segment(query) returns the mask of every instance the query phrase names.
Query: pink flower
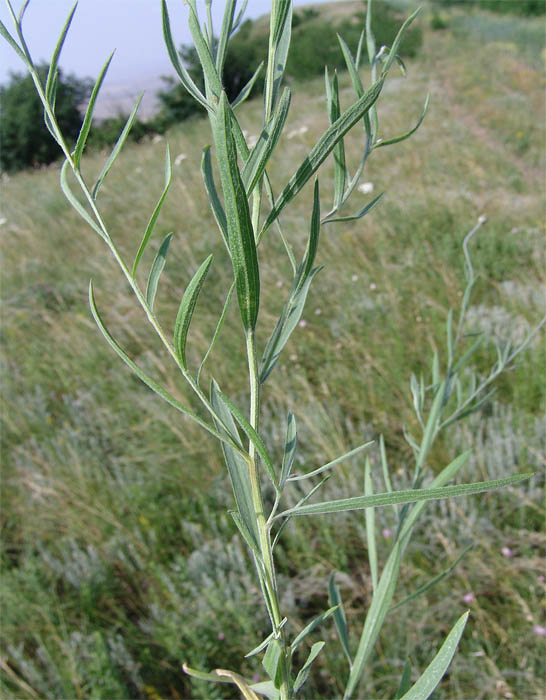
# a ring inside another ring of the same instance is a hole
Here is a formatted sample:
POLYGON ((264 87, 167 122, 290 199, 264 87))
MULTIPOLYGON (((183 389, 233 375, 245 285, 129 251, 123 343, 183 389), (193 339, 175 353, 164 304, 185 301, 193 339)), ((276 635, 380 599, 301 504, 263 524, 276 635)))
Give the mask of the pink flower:
POLYGON ((387 528, 382 529, 382 533, 383 537, 387 538, 392 536, 393 534, 392 530, 387 528))
POLYGON ((539 636, 546 637, 546 627, 541 625, 535 625, 533 628, 533 632, 537 635, 539 636))
POLYGON ((307 321, 302 319, 302 320, 299 321, 298 326, 302 328, 304 328, 308 325, 307 322, 307 321))
POLYGON ((223 641, 225 637, 225 636, 223 632, 219 632, 217 636, 217 638, 219 641, 223 641))
POLYGON ((509 558, 513 556, 515 554, 514 553, 509 547, 505 546, 501 549, 501 552, 504 557, 509 558))
POLYGON ((467 592, 462 598, 462 599, 465 604, 469 604, 474 603, 476 599, 474 594, 471 592, 467 592))

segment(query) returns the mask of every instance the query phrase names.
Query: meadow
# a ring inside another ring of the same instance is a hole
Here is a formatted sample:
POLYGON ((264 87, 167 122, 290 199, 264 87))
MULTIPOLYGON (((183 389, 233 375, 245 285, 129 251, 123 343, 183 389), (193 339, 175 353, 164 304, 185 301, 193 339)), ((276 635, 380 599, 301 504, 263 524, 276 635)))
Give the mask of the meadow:
MULTIPOLYGON (((201 685, 182 673, 183 660, 196 668, 238 667, 240 658, 267 632, 267 620, 250 560, 227 511, 233 503, 219 448, 188 421, 166 408, 124 367, 99 334, 87 308, 87 280, 90 276, 109 325, 140 365, 186 402, 193 400, 167 363, 102 242, 81 222, 59 190, 57 166, 2 178, 2 542, 0 695, 6 698, 236 698, 231 686, 201 685)), ((355 445, 384 434, 396 488, 410 488, 411 451, 403 431, 416 429, 408 378, 428 370, 433 351, 444 346, 446 312, 459 304, 464 281, 461 242, 481 214, 489 218, 474 240, 474 264, 479 275, 468 331, 482 330, 488 339, 517 340, 545 314, 546 298, 544 267, 545 80, 543 20, 444 9, 442 30, 431 28, 432 11, 426 7, 420 20, 425 42, 417 58, 406 61, 408 76, 392 75, 378 108, 385 137, 403 132, 419 115, 427 90, 431 92, 430 110, 417 134, 396 148, 376 151, 362 180, 386 197, 363 220, 324 230, 318 262, 327 265, 314 282, 303 319, 264 398, 264 431, 272 454, 279 453, 286 411, 297 405, 299 441, 308 464, 322 464, 355 445)), ((501 698, 540 700, 544 687, 545 609, 544 454, 544 344, 541 336, 502 380, 494 397, 468 421, 450 427, 428 460, 435 471, 469 446, 474 450, 460 480, 499 478, 521 471, 538 472, 525 486, 427 506, 427 515, 403 565, 399 601, 452 564, 467 546, 473 545, 451 575, 391 615, 358 698, 389 698, 409 654, 415 669, 423 668, 457 617, 470 607, 471 616, 454 662, 434 697, 453 700, 501 698)), ((194 359, 207 349, 232 273, 203 191, 198 164, 210 136, 205 122, 193 119, 167 132, 166 137, 127 147, 102 189, 102 207, 120 249, 131 257, 162 188, 165 139, 174 157, 174 180, 155 235, 175 231, 158 296, 158 316, 172 327, 183 288, 208 252, 216 256, 199 303, 200 323, 191 329, 194 359)), ((283 606, 292 620, 304 623, 324 608, 329 572, 335 568, 349 618, 362 618, 370 598, 370 572, 365 561, 365 517, 359 512, 291 522, 277 551, 283 606)), ((294 86, 290 122, 270 172, 273 183, 286 180, 327 125, 322 79, 294 86)), ((277 238, 264 240, 262 321, 257 330, 260 346, 266 342, 291 280, 277 238)), ((208 360, 232 397, 245 390, 237 383, 246 362, 235 309, 230 310, 221 338, 222 349, 208 360)), ((342 651, 321 659, 304 697, 337 697, 342 651)), ((283 219, 284 230, 300 255, 313 191, 308 185, 283 219)), ((355 459, 324 487, 331 499, 362 492, 364 466, 355 459)), ((384 561, 394 526, 391 509, 376 509, 384 561)), ((247 133, 259 134, 260 105, 253 100, 240 108, 247 133)), ((99 171, 104 154, 86 155, 85 171, 99 171)), ((249 677, 261 672, 258 658, 251 657, 242 670, 249 677)), ((352 101, 347 75, 340 74, 341 101, 352 101)), ((356 131, 346 141, 346 153, 358 152, 356 131)), ((486 349, 474 361, 476 371, 488 367, 486 349)), ((334 186, 326 169, 320 181, 325 190, 334 186)))

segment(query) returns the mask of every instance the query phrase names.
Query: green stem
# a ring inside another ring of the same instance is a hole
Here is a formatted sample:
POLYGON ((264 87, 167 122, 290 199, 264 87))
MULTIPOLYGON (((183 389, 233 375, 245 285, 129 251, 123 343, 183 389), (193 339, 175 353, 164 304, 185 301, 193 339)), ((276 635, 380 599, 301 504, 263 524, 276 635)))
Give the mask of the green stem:
MULTIPOLYGON (((291 696, 290 688, 289 651, 284 631, 281 627, 282 618, 280 613, 279 600, 269 529, 265 516, 257 466, 255 446, 251 441, 248 450, 249 458, 248 462, 252 496, 258 528, 263 566, 264 582, 268 595, 271 607, 270 613, 275 630, 278 634, 278 638, 282 652, 280 690, 280 700, 290 700, 291 696)), ((249 371, 250 391, 250 423, 257 432, 259 427, 260 387, 255 336, 254 330, 248 330, 246 336, 246 345, 249 371)))

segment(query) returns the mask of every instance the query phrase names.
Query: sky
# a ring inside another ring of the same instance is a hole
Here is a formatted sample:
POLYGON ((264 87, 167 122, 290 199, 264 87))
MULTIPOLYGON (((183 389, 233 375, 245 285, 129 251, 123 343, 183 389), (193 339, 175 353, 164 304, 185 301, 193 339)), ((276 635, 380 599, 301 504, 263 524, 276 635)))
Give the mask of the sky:
MULTIPOLYGON (((108 72, 108 79, 112 85, 140 79, 147 81, 162 74, 172 73, 162 38, 160 0, 80 0, 66 41, 60 63, 61 68, 80 77, 96 77, 110 52, 116 48, 115 58, 108 72)), ((72 6, 74 0, 31 0, 24 19, 24 31, 31 54, 36 62, 49 59, 61 30, 72 6)), ((183 0, 167 0, 175 45, 192 43, 186 21, 187 9, 183 0)), ((6 84, 10 71, 20 72, 24 70, 23 64, 6 42, 0 39, 0 83, 6 84)), ((245 17, 254 18, 268 13, 271 0, 249 0, 245 17)), ((13 36, 13 25, 4 0, 0 0, 0 18, 13 36)), ((223 0, 213 0, 212 6, 218 27, 224 4, 223 0)), ((10 0, 17 13, 23 0, 10 0)), ((310 4, 313 0, 295 0, 295 5, 310 4)), ((197 0, 199 9, 204 9, 204 0, 197 0)))

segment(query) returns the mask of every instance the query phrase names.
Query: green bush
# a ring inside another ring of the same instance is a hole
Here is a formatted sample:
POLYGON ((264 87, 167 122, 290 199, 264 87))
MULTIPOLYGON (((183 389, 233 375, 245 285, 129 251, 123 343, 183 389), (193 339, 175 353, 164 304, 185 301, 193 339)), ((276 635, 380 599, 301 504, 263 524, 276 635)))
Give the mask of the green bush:
POLYGON ((515 14, 523 16, 538 16, 546 13, 546 2, 543 0, 466 0, 462 3, 461 0, 438 0, 439 4, 446 6, 452 6, 463 7, 467 9, 481 9, 502 14, 515 14))
MULTIPOLYGON (((43 122, 43 109, 30 76, 11 72, 8 85, 0 87, 0 167, 2 171, 13 172, 29 167, 51 163, 59 157, 59 149, 43 122)), ((56 108, 59 122, 68 139, 76 139, 81 125, 81 106, 90 94, 92 83, 86 79, 82 80, 72 75, 65 76, 59 71, 56 99, 56 108)), ((40 78, 44 83, 49 67, 44 64, 38 68, 40 78)))

